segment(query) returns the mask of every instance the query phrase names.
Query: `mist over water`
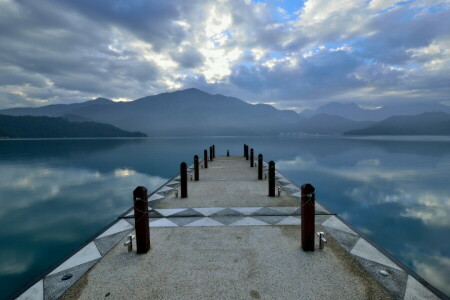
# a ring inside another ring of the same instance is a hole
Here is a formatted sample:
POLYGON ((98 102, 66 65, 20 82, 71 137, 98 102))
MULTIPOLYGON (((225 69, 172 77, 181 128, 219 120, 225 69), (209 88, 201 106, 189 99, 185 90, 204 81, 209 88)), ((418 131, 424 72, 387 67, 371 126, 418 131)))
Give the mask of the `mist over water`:
POLYGON ((5 298, 75 250, 78 246, 102 229, 132 205, 132 190, 142 184, 152 191, 178 172, 180 162, 191 164, 195 153, 201 157, 203 150, 212 144, 216 144, 216 155, 224 155, 228 149, 232 155, 242 155, 244 142, 255 148, 255 155, 262 153, 266 161, 274 160, 278 170, 297 185, 309 182, 316 187, 318 200, 343 217, 374 241, 444 292, 450 295, 450 243, 445 239, 450 233, 450 141, 444 138, 378 138, 366 139, 311 137, 298 138, 258 137, 212 137, 204 138, 95 139, 77 140, 0 140, 0 264, 0 298, 5 298))

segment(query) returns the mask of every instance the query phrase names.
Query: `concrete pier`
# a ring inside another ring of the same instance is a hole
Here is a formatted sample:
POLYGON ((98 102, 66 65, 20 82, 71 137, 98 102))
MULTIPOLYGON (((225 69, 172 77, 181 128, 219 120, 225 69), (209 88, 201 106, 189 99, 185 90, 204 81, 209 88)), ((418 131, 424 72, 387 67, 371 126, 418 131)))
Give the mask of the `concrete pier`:
MULTIPOLYGON (((33 287, 21 296, 34 295, 42 290, 42 299, 161 299, 438 299, 415 275, 402 268, 400 264, 380 251, 339 218, 316 202, 315 211, 316 231, 324 231, 327 241, 324 249, 319 249, 317 236, 314 253, 301 250, 300 209, 300 189, 281 174, 276 172, 276 185, 281 187, 281 196, 268 197, 268 180, 258 180, 258 169, 250 167, 245 157, 217 156, 206 168, 200 169, 200 181, 188 181, 188 198, 175 197, 180 188, 178 176, 149 196, 151 250, 145 254, 129 253, 124 245, 128 233, 134 234, 134 219, 132 210, 104 233, 88 244, 90 248, 70 258, 67 264, 50 273, 37 288, 33 287), (60 277, 67 273, 74 274, 73 279, 61 282, 60 277)), ((193 166, 187 171, 193 173, 193 166)))

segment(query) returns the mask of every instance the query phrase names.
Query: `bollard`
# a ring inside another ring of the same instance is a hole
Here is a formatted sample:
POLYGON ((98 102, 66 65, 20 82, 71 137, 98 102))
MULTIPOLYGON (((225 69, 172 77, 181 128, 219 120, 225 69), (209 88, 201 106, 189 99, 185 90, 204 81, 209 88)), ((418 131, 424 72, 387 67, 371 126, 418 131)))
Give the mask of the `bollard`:
POLYGON ((227 150, 227 157, 231 156, 230 155, 229 150, 227 150))
POLYGON ((254 165, 254 152, 253 148, 251 148, 250 153, 250 167, 252 167, 253 169, 254 165))
POLYGON ((184 162, 183 161, 180 165, 180 186, 181 194, 180 198, 187 198, 188 194, 187 193, 187 164, 184 162))
POLYGON ((150 232, 149 227, 148 204, 148 200, 147 189, 142 186, 138 186, 133 192, 134 209, 135 223, 136 241, 137 247, 137 253, 141 254, 149 252, 150 247, 150 232))
POLYGON ((272 161, 270 161, 268 167, 268 178, 269 196, 271 197, 275 197, 275 163, 272 161))
POLYGON ((249 148, 248 147, 250 146, 246 145, 245 148, 245 157, 247 161, 249 158, 249 150, 248 152, 249 148))
POLYGON ((195 181, 199 181, 199 166, 198 157, 196 154, 194 157, 194 179, 195 181))
POLYGON ((212 146, 210 146, 209 149, 210 153, 209 151, 210 155, 210 161, 213 161, 213 153, 212 146))
POLYGON ((312 185, 307 183, 301 186, 301 239, 302 247, 304 251, 314 251, 315 227, 315 189, 312 185))
POLYGON ((204 168, 208 168, 208 156, 206 148, 204 151, 204 161, 203 159, 204 164, 204 168))
POLYGON ((263 178, 263 158, 262 154, 259 154, 258 157, 258 180, 262 180, 263 178))
POLYGON ((244 144, 244 158, 246 155, 246 146, 248 145, 244 144))
POLYGON ((214 158, 216 158, 215 153, 215 146, 213 143, 212 148, 213 159, 214 158))

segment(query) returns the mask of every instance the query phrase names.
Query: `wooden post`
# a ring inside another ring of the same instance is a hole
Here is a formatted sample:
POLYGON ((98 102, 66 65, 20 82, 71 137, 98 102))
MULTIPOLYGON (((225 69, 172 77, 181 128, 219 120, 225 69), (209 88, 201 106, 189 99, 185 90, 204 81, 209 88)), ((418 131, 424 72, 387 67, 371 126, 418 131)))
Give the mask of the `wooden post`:
POLYGON ((231 156, 230 155, 229 150, 227 150, 227 157, 231 156))
POLYGON ((275 197, 275 162, 271 161, 270 161, 268 165, 268 178, 269 196, 271 197, 275 197))
POLYGON ((210 161, 213 161, 213 153, 212 146, 210 146, 209 149, 210 157, 210 161))
POLYGON ((247 144, 245 147, 245 157, 247 161, 249 158, 249 153, 248 149, 249 151, 249 147, 247 144))
POLYGON ((181 194, 180 198, 186 198, 188 197, 187 188, 187 164, 184 162, 183 161, 180 165, 180 184, 181 194))
POLYGON ((248 145, 244 144, 243 149, 244 147, 244 158, 246 155, 246 146, 248 145))
POLYGON ((208 154, 206 148, 204 151, 204 161, 203 159, 204 164, 204 168, 208 168, 208 154))
POLYGON ((212 148, 213 158, 216 158, 215 153, 215 146, 213 143, 212 148))
POLYGON ((263 158, 262 154, 259 154, 258 157, 258 180, 262 180, 263 178, 263 158))
POLYGON ((133 192, 134 211, 135 221, 136 242, 137 246, 137 253, 140 254, 147 253, 150 248, 150 232, 149 228, 148 205, 148 200, 147 189, 142 186, 138 186, 133 192))
POLYGON ((250 167, 252 167, 253 169, 254 165, 254 152, 253 148, 251 148, 250 153, 250 167))
POLYGON ((199 164, 198 157, 196 154, 194 157, 194 179, 195 181, 199 181, 199 164))
POLYGON ((302 249, 305 251, 314 251, 315 227, 315 189, 312 185, 307 183, 301 186, 301 237, 302 249))

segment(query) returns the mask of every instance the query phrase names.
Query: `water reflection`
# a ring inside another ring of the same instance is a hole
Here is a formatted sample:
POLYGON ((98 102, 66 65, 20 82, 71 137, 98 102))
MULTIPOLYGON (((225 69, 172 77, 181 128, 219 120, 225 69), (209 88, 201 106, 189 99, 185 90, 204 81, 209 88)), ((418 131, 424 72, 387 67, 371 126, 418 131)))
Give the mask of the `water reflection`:
POLYGON ((56 263, 87 239, 113 220, 131 206, 131 195, 133 187, 145 184, 150 191, 164 183, 168 179, 158 176, 153 176, 140 173, 128 168, 106 173, 82 168, 66 167, 68 168, 51 167, 46 164, 39 165, 33 164, 28 166, 8 163, 1 165, 0 170, 1 209, 0 214, 0 280, 2 288, 0 292, 1 299, 50 266, 56 263), (9 290, 2 287, 9 287, 9 290))
POLYGON ((255 154, 263 153, 264 159, 276 161, 277 168, 298 185, 309 182, 317 188, 317 196, 320 201, 345 218, 376 242, 439 288, 450 294, 450 243, 444 238, 450 235, 450 171, 450 142, 439 139, 423 141, 412 139, 400 141, 377 139, 244 137, 213 138, 170 138, 91 140, 44 140, 0 141, 0 247, 0 286, 9 288, 0 290, 0 298, 4 298, 70 252, 131 206, 131 192, 136 185, 143 185, 152 190, 177 173, 181 160, 191 163, 194 155, 202 156, 202 150, 215 143, 217 155, 224 155, 228 149, 232 155, 242 155, 242 146, 245 142, 255 149, 255 154))
POLYGON ((345 218, 373 240, 445 292, 450 294, 450 246, 445 237, 450 235, 450 194, 448 184, 450 177, 448 170, 450 162, 450 151, 449 144, 438 144, 428 143, 426 148, 430 150, 426 155, 422 155, 423 147, 419 147, 419 151, 413 152, 416 143, 393 145, 393 141, 363 141, 358 146, 361 150, 354 147, 336 153, 332 147, 326 154, 322 149, 320 155, 314 155, 313 148, 303 148, 301 153, 290 159, 280 159, 276 161, 278 169, 298 184, 310 182, 317 186, 317 198, 345 218), (372 144, 372 148, 366 149, 367 144, 372 144), (439 155, 429 155, 435 152, 439 155))

